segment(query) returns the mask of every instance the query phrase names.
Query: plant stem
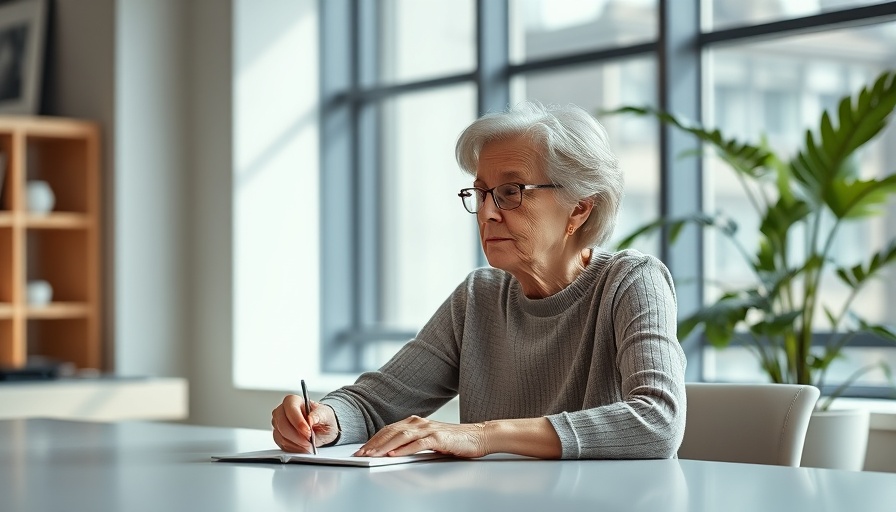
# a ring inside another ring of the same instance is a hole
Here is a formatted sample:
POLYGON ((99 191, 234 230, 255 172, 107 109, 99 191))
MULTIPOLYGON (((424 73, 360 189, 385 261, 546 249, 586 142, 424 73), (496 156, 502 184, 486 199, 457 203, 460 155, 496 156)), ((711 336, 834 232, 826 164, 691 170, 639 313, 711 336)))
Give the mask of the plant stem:
POLYGON ((880 367, 880 363, 871 363, 873 364, 866 365, 856 370, 829 395, 825 397, 824 401, 819 401, 818 410, 825 411, 829 409, 833 401, 837 398, 856 380, 862 375, 870 371, 876 367, 880 367))

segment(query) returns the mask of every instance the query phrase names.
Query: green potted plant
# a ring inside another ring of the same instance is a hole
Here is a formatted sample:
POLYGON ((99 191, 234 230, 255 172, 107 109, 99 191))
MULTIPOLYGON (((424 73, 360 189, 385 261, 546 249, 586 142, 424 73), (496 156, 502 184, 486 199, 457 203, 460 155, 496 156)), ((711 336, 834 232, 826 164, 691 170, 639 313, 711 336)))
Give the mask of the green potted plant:
MULTIPOLYGON (((889 198, 896 192, 896 173, 879 178, 861 178, 854 155, 885 128, 896 105, 896 72, 888 71, 854 95, 841 98, 836 112, 824 112, 816 130, 807 132, 803 145, 790 159, 777 155, 765 142, 747 143, 724 136, 719 130, 708 129, 665 112, 643 107, 625 107, 613 112, 649 115, 697 137, 714 150, 734 173, 760 220, 757 247, 743 247, 737 240, 738 223, 727 213, 698 212, 679 218, 663 218, 643 226, 619 243, 624 248, 643 235, 668 228, 671 242, 686 224, 719 230, 731 240, 745 260, 755 279, 748 285, 731 288, 722 285, 720 297, 679 321, 679 339, 684 339, 699 329, 711 345, 721 348, 737 342, 749 348, 771 382, 808 384, 822 388, 829 365, 843 355, 843 350, 859 333, 896 341, 896 330, 867 320, 850 306, 863 288, 896 261, 896 238, 878 249, 869 249, 866 260, 859 265, 841 266, 831 258, 841 226, 883 214, 889 198), (832 280, 840 281, 849 291, 841 306, 832 307, 824 291, 832 280), (829 333, 823 346, 813 345, 813 333, 820 330, 829 333)), ((883 363, 858 368, 844 383, 819 401, 818 410, 824 411, 854 380, 877 365, 891 379, 890 369, 883 363)), ((865 413, 865 437, 867 441, 867 417, 865 413)))

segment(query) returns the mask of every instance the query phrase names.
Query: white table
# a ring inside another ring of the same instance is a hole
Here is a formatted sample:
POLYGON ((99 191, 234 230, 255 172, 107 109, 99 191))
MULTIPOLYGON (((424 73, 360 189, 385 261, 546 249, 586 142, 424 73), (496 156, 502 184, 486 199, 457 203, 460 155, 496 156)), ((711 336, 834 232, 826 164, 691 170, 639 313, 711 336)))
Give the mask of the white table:
POLYGON ((210 455, 273 448, 269 432, 262 431, 152 423, 92 423, 57 420, 0 420, 0 510, 5 512, 72 511, 248 511, 319 510, 328 512, 386 510, 390 512, 492 510, 554 512, 572 510, 609 511, 837 511, 852 510, 893 512, 896 508, 896 474, 678 460, 611 461, 445 460, 369 469, 319 466, 209 462, 210 455))

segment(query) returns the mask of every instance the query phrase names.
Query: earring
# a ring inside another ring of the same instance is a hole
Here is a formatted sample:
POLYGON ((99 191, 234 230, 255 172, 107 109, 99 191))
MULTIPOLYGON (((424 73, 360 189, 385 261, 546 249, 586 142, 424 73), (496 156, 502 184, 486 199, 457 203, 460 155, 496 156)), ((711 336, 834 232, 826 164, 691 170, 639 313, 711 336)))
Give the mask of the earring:
POLYGON ((571 225, 570 225, 567 230, 568 237, 573 235, 575 231, 575 227, 571 225))

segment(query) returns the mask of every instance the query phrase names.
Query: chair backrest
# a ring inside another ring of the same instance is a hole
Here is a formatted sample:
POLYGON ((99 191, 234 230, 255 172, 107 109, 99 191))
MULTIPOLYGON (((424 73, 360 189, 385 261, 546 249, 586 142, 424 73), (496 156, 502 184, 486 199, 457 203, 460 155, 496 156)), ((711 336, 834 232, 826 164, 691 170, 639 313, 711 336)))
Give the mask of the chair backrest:
POLYGON ((732 462, 739 462, 791 466, 799 466, 809 420, 820 393, 817 388, 805 385, 769 384, 686 383, 687 407, 686 427, 683 442, 678 452, 679 458, 732 462))

